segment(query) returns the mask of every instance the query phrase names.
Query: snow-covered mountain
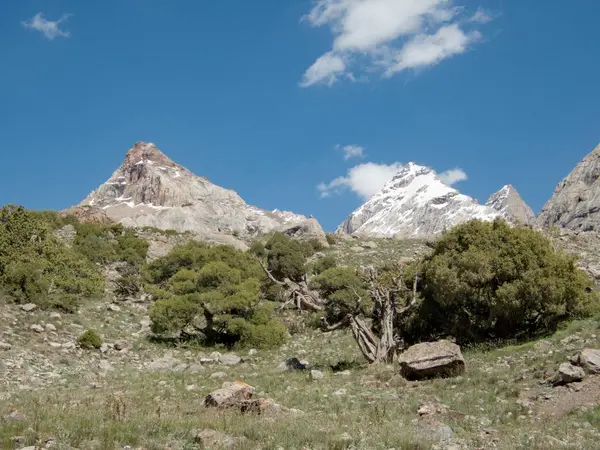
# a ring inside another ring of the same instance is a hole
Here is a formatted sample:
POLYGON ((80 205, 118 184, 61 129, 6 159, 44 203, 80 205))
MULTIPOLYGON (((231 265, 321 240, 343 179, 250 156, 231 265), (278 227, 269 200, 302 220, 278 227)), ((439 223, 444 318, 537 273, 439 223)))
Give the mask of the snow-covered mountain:
POLYGON ((536 217, 533 211, 522 198, 515 188, 511 185, 506 185, 500 190, 491 196, 490 196, 486 205, 501 213, 502 216, 508 221, 515 224, 528 225, 534 225, 536 217))
POLYGON ((400 170, 384 188, 351 214, 337 229, 337 233, 370 235, 385 237, 416 237, 433 236, 460 223, 473 219, 486 220, 490 221, 503 216, 500 212, 488 206, 478 204, 473 198, 462 194, 442 181, 433 169, 415 164, 410 162, 400 170))
POLYGON ((324 233, 316 221, 287 211, 267 211, 247 204, 235 191, 226 189, 211 183, 208 179, 196 175, 184 167, 172 161, 152 143, 136 142, 128 152, 123 163, 106 182, 91 193, 80 205, 102 210, 109 218, 129 226, 148 226, 179 231, 192 231, 204 240, 235 244, 246 238, 276 230, 285 230, 311 221, 310 228, 320 233, 324 239, 324 233))

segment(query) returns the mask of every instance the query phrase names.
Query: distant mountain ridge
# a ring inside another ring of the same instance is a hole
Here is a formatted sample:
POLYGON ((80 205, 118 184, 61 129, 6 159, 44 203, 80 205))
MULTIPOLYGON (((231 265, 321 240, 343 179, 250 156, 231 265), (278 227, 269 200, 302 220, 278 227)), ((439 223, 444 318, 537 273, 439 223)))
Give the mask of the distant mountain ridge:
POLYGON ((152 143, 136 142, 126 155, 122 164, 108 180, 88 195, 78 206, 98 209, 111 219, 127 226, 141 227, 146 226, 179 231, 192 231, 203 240, 238 245, 245 239, 275 230, 284 230, 301 225, 303 230, 309 229, 324 241, 324 233, 316 220, 305 216, 279 210, 269 211, 249 205, 234 191, 216 185, 171 160, 152 143))

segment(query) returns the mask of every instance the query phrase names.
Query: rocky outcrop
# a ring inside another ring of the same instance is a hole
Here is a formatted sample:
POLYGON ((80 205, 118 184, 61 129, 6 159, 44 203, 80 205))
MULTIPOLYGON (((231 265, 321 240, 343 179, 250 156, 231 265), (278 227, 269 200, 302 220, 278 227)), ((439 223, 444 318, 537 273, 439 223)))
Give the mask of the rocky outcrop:
POLYGON ((459 346, 446 340, 442 340, 435 342, 429 342, 417 344, 410 347, 403 353, 399 357, 398 361, 400 365, 401 374, 406 378, 411 380, 438 377, 456 376, 464 372, 465 368, 465 362, 459 346))
POLYGON ((307 222, 306 217, 288 212, 276 210, 268 211, 246 204, 236 192, 217 186, 205 178, 194 174, 184 167, 172 161, 152 143, 136 142, 128 152, 123 163, 105 183, 91 193, 79 206, 83 211, 102 211, 109 219, 134 227, 154 227, 165 230, 170 229, 180 232, 190 231, 203 241, 229 244, 244 247, 244 241, 255 236, 277 230, 282 231, 307 222))
POLYGON ((420 237, 437 235, 454 226, 472 219, 477 219, 489 221, 502 216, 501 213, 487 206, 478 204, 474 199, 462 194, 442 181, 433 169, 410 163, 400 170, 384 188, 351 214, 337 229, 337 233, 386 237, 420 237))
POLYGON ((558 184, 553 195, 543 208, 538 218, 538 225, 547 227, 556 226, 581 231, 600 231, 600 144, 578 164, 569 175, 558 184))
POLYGON ((314 218, 310 218, 298 224, 283 231, 285 234, 295 239, 308 241, 313 240, 319 243, 323 248, 330 247, 325 233, 318 222, 314 218))
POLYGON ((522 198, 515 188, 510 184, 505 186, 490 197, 485 205, 497 211, 508 221, 515 224, 528 225, 534 225, 536 218, 533 211, 522 198))
POLYGON ((84 223, 90 223, 107 224, 113 222, 103 210, 97 207, 86 205, 83 206, 77 206, 69 208, 59 212, 59 215, 64 216, 73 216, 77 218, 79 222, 84 223))

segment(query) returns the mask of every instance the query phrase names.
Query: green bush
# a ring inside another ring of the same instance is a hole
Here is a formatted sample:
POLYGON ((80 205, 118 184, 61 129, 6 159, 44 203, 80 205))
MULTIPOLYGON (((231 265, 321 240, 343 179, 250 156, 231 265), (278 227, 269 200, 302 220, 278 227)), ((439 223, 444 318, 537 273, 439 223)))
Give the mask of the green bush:
POLYGON ((100 336, 96 332, 92 330, 87 330, 79 336, 77 340, 81 348, 88 349, 99 349, 102 345, 102 340, 100 336))
POLYGON ((5 206, 0 211, 0 290, 20 303, 33 302, 42 307, 56 307, 69 311, 75 310, 80 300, 102 294, 103 289, 103 279, 96 267, 80 254, 58 241, 51 232, 56 223, 45 221, 53 215, 33 212, 17 206, 5 206))
POLYGON ((287 331, 280 321, 274 318, 271 309, 261 302, 260 288, 265 278, 264 272, 252 254, 226 246, 210 246, 196 242, 175 248, 167 255, 148 265, 147 274, 151 292, 158 298, 151 308, 152 331, 159 334, 178 334, 182 336, 198 335, 208 344, 218 344, 260 347, 268 347, 280 345, 284 341, 287 331))
POLYGON ((326 270, 337 266, 336 260, 333 256, 329 255, 318 259, 313 263, 312 268, 312 273, 316 275, 320 274, 326 270))
POLYGON ((359 315, 370 316, 373 304, 369 295, 366 284, 362 278, 358 275, 356 270, 348 267, 333 267, 324 271, 311 279, 311 288, 317 290, 326 301, 325 308, 325 317, 328 323, 332 324, 338 322, 351 315, 359 315))
POLYGON ((311 243, 298 241, 292 239, 282 233, 276 232, 267 243, 265 247, 268 252, 267 259, 268 270, 278 279, 282 280, 286 278, 296 281, 301 280, 306 273, 306 261, 308 257, 315 253, 315 249, 311 243))
POLYGON ((531 229, 511 227, 504 221, 498 220, 493 223, 474 221, 459 226, 449 231, 435 243, 432 253, 411 269, 419 274, 419 293, 421 300, 417 311, 401 323, 401 331, 409 342, 451 335, 462 343, 492 340, 521 339, 553 331, 563 321, 588 315, 597 309, 598 297, 586 275, 576 267, 574 259, 554 250, 549 240, 531 229))
POLYGON ((329 245, 333 246, 333 245, 337 244, 338 240, 333 234, 329 233, 326 234, 326 239, 329 245))

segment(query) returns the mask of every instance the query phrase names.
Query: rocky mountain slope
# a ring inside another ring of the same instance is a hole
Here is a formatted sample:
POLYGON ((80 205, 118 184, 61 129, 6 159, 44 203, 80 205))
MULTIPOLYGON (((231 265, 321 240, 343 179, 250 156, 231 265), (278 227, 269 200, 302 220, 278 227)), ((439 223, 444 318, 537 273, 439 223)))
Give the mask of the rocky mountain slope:
POLYGON ((470 197, 462 194, 442 181, 433 169, 415 164, 409 163, 379 192, 351 214, 337 229, 337 233, 348 234, 362 234, 383 237, 419 237, 435 235, 458 224, 472 219, 491 220, 497 217, 502 217, 502 213, 489 206, 481 205, 470 197))
POLYGON ((211 183, 208 179, 196 175, 184 167, 172 161, 152 143, 136 142, 128 152, 123 163, 106 182, 91 193, 78 206, 100 210, 111 219, 129 226, 141 227, 148 226, 164 229, 172 229, 180 232, 193 231, 201 240, 238 245, 245 239, 275 230, 284 230, 300 227, 304 230, 308 230, 326 243, 322 229, 316 220, 285 211, 267 211, 247 204, 235 191, 226 189, 211 183))
POLYGON ((511 185, 506 185, 500 190, 491 196, 490 196, 486 205, 501 213, 502 216, 508 221, 512 223, 517 223, 525 225, 532 225, 535 223, 536 217, 533 211, 522 198, 515 188, 511 185))
POLYGON ((600 231, 600 144, 578 164, 573 170, 556 188, 553 195, 543 208, 538 218, 538 225, 547 227, 554 225, 572 230, 587 231, 600 231))

